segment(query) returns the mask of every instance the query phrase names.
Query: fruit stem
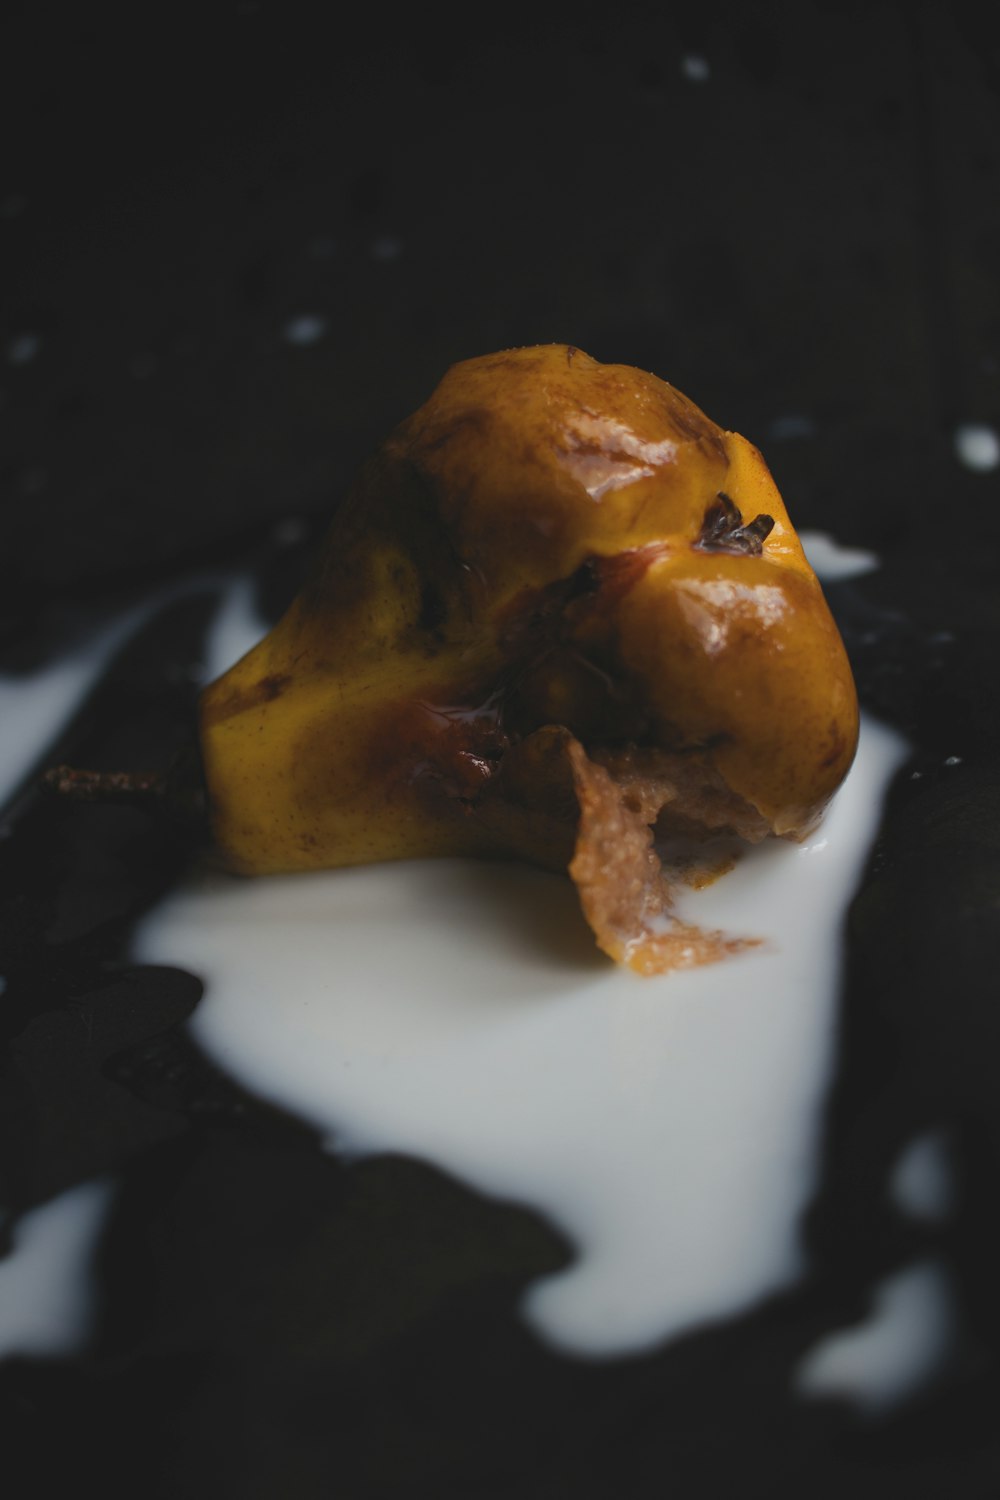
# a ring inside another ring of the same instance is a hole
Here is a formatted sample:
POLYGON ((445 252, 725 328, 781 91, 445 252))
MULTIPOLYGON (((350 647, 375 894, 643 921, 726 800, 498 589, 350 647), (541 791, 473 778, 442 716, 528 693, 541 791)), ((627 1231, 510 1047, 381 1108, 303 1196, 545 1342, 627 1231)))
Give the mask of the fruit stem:
POLYGON ((98 771, 62 764, 47 769, 39 780, 42 788, 49 793, 74 802, 132 805, 162 812, 172 819, 204 828, 206 821, 206 802, 203 778, 195 755, 181 752, 166 769, 148 770, 98 771))
POLYGON ((156 770, 144 771, 96 771, 64 765, 50 767, 43 775, 42 783, 47 790, 76 801, 131 803, 147 804, 164 799, 170 790, 166 772, 156 770))

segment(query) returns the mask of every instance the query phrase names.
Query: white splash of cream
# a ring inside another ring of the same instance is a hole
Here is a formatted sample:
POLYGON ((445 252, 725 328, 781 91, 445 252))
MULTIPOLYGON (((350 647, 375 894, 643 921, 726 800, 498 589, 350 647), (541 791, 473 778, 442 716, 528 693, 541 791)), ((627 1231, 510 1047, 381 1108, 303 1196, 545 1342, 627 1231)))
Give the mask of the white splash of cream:
MULTIPOLYGON (((886 783, 904 751, 898 736, 866 722, 857 763, 815 842, 803 847, 772 844, 755 851, 723 882, 686 898, 686 914, 703 923, 767 937, 767 947, 715 967, 644 981, 595 957, 568 881, 527 868, 446 860, 248 882, 216 876, 194 881, 146 919, 135 940, 138 959, 189 966, 208 982, 192 1028, 205 1050, 241 1081, 313 1122, 340 1151, 415 1151, 487 1192, 533 1205, 564 1230, 578 1253, 572 1267, 530 1288, 523 1313, 545 1339, 580 1354, 609 1355, 640 1349, 708 1319, 724 1317, 788 1282, 802 1266, 797 1224, 814 1182, 821 1104, 828 1076, 841 918, 874 832, 886 783)), ((223 670, 261 635, 248 586, 234 587, 219 612, 208 653, 208 674, 223 670)))
POLYGON ((806 530, 797 533, 809 563, 821 581, 838 581, 861 576, 878 568, 879 560, 876 554, 865 549, 845 547, 837 543, 826 533, 806 530))
MULTIPOLYGON (((795 1278, 803 1266, 797 1226, 815 1181, 821 1106, 829 1073, 841 920, 874 834, 886 783, 905 752, 899 736, 866 721, 856 764, 816 839, 803 847, 774 842, 753 850, 725 880, 684 898, 685 915, 706 925, 765 937, 767 946, 711 968, 642 980, 596 956, 568 880, 524 867, 447 859, 250 881, 203 874, 147 918, 136 938, 137 960, 187 966, 206 981, 207 993, 191 1024, 199 1044, 242 1084, 310 1121, 339 1152, 399 1150, 418 1154, 487 1193, 529 1204, 553 1219, 577 1249, 571 1268, 528 1289, 523 1314, 543 1337, 570 1352, 605 1357, 641 1349, 697 1324, 736 1312, 795 1278)), ((233 657, 260 634, 249 611, 222 656, 233 657)))
POLYGON ((681 71, 684 77, 693 82, 706 82, 710 76, 710 66, 708 61, 702 54, 685 54, 681 60, 681 71))
POLYGON ((988 472, 1000 465, 1000 437, 994 427, 984 423, 967 423, 959 426, 955 431, 953 440, 956 456, 964 466, 978 472, 988 472))
POLYGON ((285 339, 290 343, 297 346, 307 346, 316 344, 324 338, 328 330, 328 323, 326 318, 319 314, 299 314, 288 320, 283 329, 285 339))
POLYGON ((908 1144, 895 1165, 890 1182, 890 1195, 900 1209, 914 1220, 931 1223, 944 1222, 954 1210, 955 1184, 950 1158, 948 1137, 944 1131, 935 1130, 923 1133, 908 1144))
POLYGON ((876 1289, 871 1316, 863 1325, 839 1331, 817 1344, 801 1363, 794 1380, 797 1391, 808 1398, 843 1398, 868 1415, 885 1414, 924 1387, 941 1371, 951 1349, 957 1311, 948 1271, 939 1260, 928 1258, 883 1280, 876 1289))
POLYGON ((573 1266, 529 1289, 524 1311, 534 1328, 565 1350, 607 1356, 643 1348, 703 1321, 735 1312, 790 1281, 801 1269, 798 1223, 815 1181, 820 1110, 829 1073, 841 922, 875 830, 883 792, 904 751, 895 734, 866 722, 857 760, 816 841, 804 847, 773 843, 754 849, 724 881, 686 897, 684 914, 708 926, 765 937, 768 946, 712 967, 645 981, 595 957, 569 881, 522 867, 441 860, 248 881, 213 875, 180 890, 145 921, 136 941, 137 960, 190 967, 208 987, 191 1025, 201 1047, 248 1088, 307 1119, 337 1147, 356 1153, 398 1149, 423 1156, 489 1194, 528 1203, 556 1221, 578 1250, 573 1266))
POLYGON ((22 332, 10 339, 7 345, 7 360, 14 365, 23 365, 29 363, 35 359, 41 351, 42 341, 38 334, 31 332, 22 332))
POLYGON ((79 1185, 20 1217, 14 1228, 12 1249, 0 1262, 0 1358, 12 1356, 63 1357, 80 1352, 90 1335, 95 1311, 92 1282, 93 1263, 99 1237, 111 1203, 113 1188, 110 1182, 100 1179, 79 1185))
POLYGON ((202 677, 203 681, 210 682, 225 672, 258 642, 267 629, 256 608, 254 583, 251 577, 239 577, 232 581, 222 595, 206 641, 202 677))

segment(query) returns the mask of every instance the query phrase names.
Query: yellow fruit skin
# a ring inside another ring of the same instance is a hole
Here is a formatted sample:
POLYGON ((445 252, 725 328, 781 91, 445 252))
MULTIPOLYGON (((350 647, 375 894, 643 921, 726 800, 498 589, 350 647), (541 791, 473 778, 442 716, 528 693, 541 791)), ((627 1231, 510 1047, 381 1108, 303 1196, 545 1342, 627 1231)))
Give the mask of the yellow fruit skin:
POLYGON ((841 639, 762 457, 745 439, 717 428, 693 403, 655 376, 625 366, 603 365, 567 345, 512 350, 454 365, 426 404, 392 433, 341 506, 301 594, 270 635, 202 695, 201 741, 215 842, 232 867, 252 874, 451 853, 494 853, 497 845, 469 813, 511 741, 549 722, 563 723, 587 744, 634 742, 678 750, 704 746, 732 789, 760 810, 780 834, 800 836, 815 823, 851 764, 858 734, 857 700, 841 639), (703 548, 706 514, 722 492, 740 509, 745 524, 764 512, 775 522, 758 555, 703 548))

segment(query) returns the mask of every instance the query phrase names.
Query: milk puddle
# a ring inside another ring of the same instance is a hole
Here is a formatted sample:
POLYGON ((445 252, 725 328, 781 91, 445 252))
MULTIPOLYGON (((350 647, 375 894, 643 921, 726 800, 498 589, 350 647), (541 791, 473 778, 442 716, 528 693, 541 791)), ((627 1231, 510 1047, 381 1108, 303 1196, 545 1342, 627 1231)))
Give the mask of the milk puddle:
POLYGON ((100 1179, 76 1186, 21 1217, 12 1232, 12 1248, 0 1262, 0 1359, 15 1355, 54 1357, 77 1354, 86 1344, 95 1317, 92 1266, 114 1191, 110 1180, 100 1179))
POLYGON ((137 960, 189 968, 206 982, 206 994, 191 1023, 199 1045, 244 1086, 306 1119, 339 1151, 404 1151, 424 1157, 485 1192, 529 1204, 553 1219, 578 1250, 574 1266, 529 1288, 522 1312, 538 1333, 564 1350, 600 1357, 635 1351, 698 1324, 734 1313, 794 1278, 802 1266, 797 1224, 814 1184, 821 1103, 829 1072, 841 924, 877 825, 882 796, 904 750, 898 735, 866 722, 855 767, 814 841, 803 847, 774 843, 755 849, 721 882, 684 899, 685 914, 707 925, 766 938, 766 948, 696 971, 645 980, 596 956, 568 880, 522 867, 443 860, 248 881, 214 875, 196 879, 148 917, 136 939, 137 960))
MULTIPOLYGON (((483 1191, 533 1205, 565 1232, 578 1253, 572 1267, 529 1288, 522 1313, 541 1336, 569 1352, 599 1357, 633 1352, 708 1320, 724 1318, 791 1281, 802 1267, 797 1224, 814 1186, 820 1113, 832 1058, 831 1038, 842 920, 876 828, 886 785, 905 752, 899 736, 865 721, 856 765, 814 841, 803 847, 775 843, 751 852, 725 880, 685 899, 685 916, 766 940, 766 947, 706 969, 650 980, 617 969, 596 954, 568 881, 520 866, 439 860, 251 882, 218 876, 196 878, 146 918, 135 938, 136 959, 190 968, 207 983, 192 1029, 207 1053, 244 1085, 313 1123, 339 1152, 403 1151, 424 1157, 483 1191)), ((236 585, 220 613, 208 652, 213 673, 221 670, 256 637, 245 585, 236 585)))

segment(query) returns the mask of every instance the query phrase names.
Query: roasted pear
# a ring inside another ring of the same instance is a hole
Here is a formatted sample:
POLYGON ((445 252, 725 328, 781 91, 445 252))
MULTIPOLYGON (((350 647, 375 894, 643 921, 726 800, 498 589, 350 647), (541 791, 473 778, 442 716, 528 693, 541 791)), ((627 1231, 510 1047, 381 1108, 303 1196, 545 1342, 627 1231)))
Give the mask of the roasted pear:
POLYGON ((428 401, 386 439, 338 510, 310 576, 286 615, 262 642, 202 694, 201 747, 214 842, 232 868, 250 875, 444 854, 515 855, 571 871, 602 948, 639 969, 655 970, 717 956, 726 943, 668 920, 670 890, 653 836, 729 829, 751 840, 770 834, 800 838, 814 826, 852 763, 858 730, 857 695, 839 634, 760 452, 742 437, 720 429, 676 389, 640 369, 599 363, 569 345, 513 349, 453 365, 428 401))

